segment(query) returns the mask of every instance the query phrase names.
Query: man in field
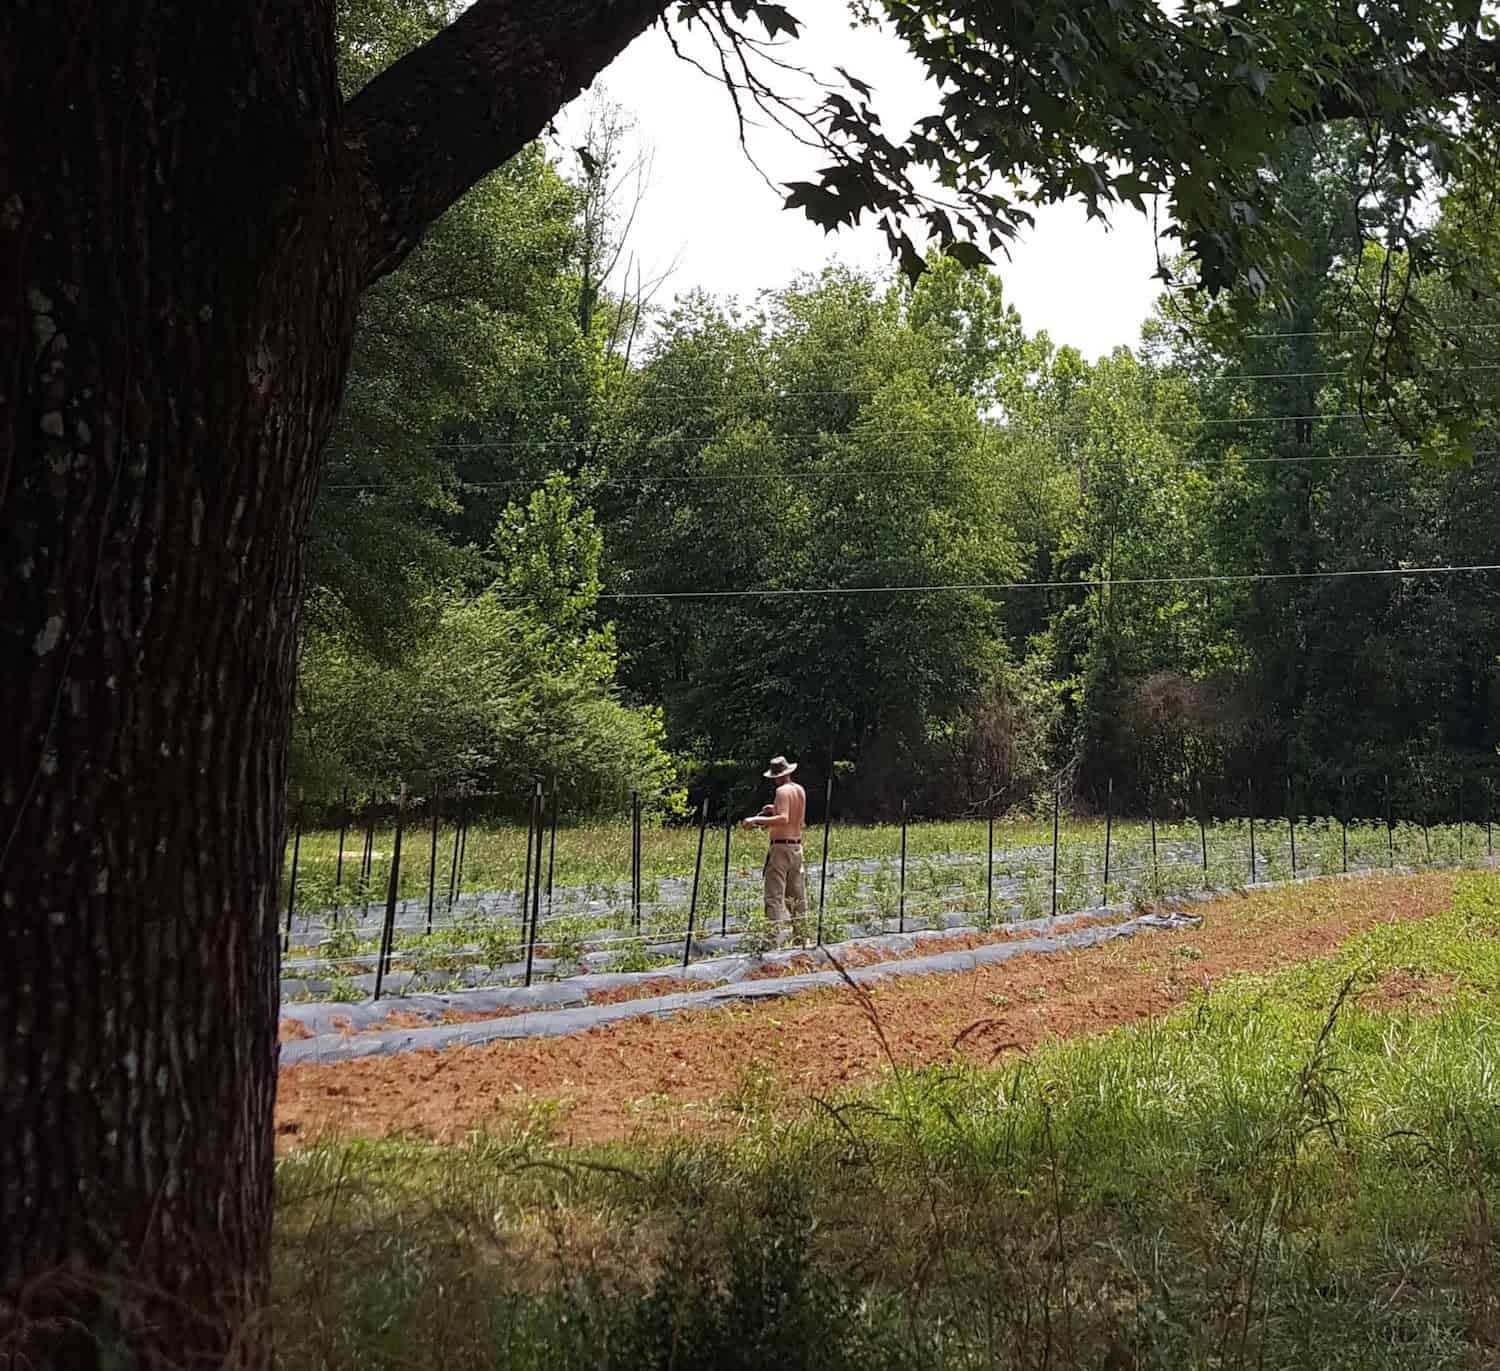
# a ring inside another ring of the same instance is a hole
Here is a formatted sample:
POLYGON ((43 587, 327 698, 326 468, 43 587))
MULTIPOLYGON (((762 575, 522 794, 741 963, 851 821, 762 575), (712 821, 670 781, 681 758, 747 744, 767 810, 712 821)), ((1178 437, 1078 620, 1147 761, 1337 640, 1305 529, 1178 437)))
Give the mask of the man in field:
POLYGON ((757 814, 744 820, 745 827, 769 829, 770 845, 764 869, 765 912, 779 942, 788 922, 787 903, 790 899, 794 918, 802 912, 804 897, 802 861, 802 838, 806 809, 805 789, 790 779, 798 767, 782 756, 774 757, 764 776, 775 784, 775 799, 757 814))

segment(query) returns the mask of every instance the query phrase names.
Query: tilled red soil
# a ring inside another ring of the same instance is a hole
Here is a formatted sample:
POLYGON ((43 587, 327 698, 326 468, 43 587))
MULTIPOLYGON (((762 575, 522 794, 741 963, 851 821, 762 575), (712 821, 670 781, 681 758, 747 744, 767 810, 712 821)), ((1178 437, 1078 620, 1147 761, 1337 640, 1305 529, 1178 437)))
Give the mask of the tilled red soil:
MULTIPOLYGON (((770 1081, 788 1108, 841 1086, 875 1078, 887 1068, 887 1049, 903 1066, 937 1063, 959 1054, 981 1060, 1027 1050, 1050 1037, 1101 1032, 1169 1012, 1194 992, 1235 974, 1264 971, 1331 954, 1349 937, 1380 923, 1432 916, 1448 905, 1453 877, 1436 874, 1319 882, 1203 904, 1203 927, 1126 939, 1078 952, 1026 957, 967 973, 907 978, 872 988, 867 1001, 847 990, 819 992, 773 1002, 681 1014, 669 1020, 636 1020, 564 1038, 509 1041, 476 1048, 295 1065, 282 1070, 277 1110, 278 1146, 284 1151, 327 1133, 374 1137, 400 1131, 451 1140, 479 1124, 502 1124, 544 1100, 559 1102, 563 1138, 600 1141, 646 1131, 719 1130, 733 1126, 733 1099, 748 1080, 770 1081), (870 1006, 879 1017, 880 1035, 871 1024, 870 1006)), ((1378 986, 1376 1001, 1404 1002, 1410 987, 1378 986)))

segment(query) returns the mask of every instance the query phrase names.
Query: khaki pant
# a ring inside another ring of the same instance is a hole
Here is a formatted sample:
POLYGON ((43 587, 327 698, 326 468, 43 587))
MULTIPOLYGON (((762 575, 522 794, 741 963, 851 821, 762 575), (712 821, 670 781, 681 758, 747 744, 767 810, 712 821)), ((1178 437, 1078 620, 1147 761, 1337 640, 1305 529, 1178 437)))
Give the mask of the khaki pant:
POLYGON ((799 916, 803 909, 805 897, 802 864, 802 849, 800 845, 774 842, 770 846, 764 870, 764 893, 766 918, 777 929, 788 921, 787 905, 790 901, 793 916, 799 916))

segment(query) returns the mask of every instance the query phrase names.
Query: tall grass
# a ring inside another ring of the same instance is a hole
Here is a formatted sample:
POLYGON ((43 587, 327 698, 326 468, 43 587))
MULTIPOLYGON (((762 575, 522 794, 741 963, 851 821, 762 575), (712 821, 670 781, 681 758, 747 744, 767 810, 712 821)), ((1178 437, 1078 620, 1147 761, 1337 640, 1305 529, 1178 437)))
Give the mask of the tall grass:
POLYGON ((997 1367, 1457 1368, 1496 1364, 1500 1327, 1493 1205, 1500 1165, 1500 879, 1466 876, 1448 914, 1421 923, 1381 925, 1332 959, 1226 985, 1161 1023, 1053 1045, 1014 1065, 893 1071, 884 1084, 791 1116, 760 1077, 783 1063, 745 1063, 748 1085, 725 1104, 740 1120, 732 1136, 572 1150, 554 1145, 545 1105, 527 1126, 446 1148, 414 1141, 310 1148, 281 1163, 276 1285, 280 1365, 287 1368, 714 1367, 997 1367), (1391 975, 1441 996, 1441 1008, 1382 1009, 1377 998, 1391 975))

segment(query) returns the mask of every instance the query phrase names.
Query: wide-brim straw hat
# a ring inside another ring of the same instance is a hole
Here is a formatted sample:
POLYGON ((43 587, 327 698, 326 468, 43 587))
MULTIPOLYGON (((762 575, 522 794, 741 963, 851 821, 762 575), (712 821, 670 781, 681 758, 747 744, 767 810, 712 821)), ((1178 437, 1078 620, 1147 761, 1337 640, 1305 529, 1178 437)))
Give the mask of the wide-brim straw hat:
POLYGON ((797 768, 797 764, 789 761, 783 756, 777 756, 771 760, 770 769, 762 774, 768 779, 781 779, 794 773, 797 768))

